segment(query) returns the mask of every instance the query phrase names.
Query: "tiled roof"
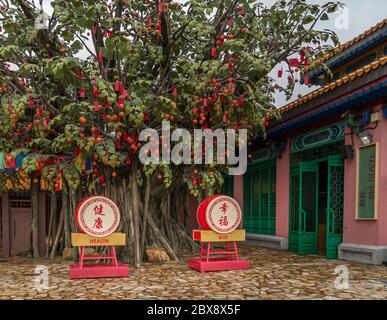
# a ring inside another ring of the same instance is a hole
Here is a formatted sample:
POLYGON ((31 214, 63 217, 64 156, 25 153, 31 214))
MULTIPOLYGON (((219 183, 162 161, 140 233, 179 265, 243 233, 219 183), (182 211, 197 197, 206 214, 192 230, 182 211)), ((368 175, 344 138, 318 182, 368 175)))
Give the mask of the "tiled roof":
MULTIPOLYGON (((384 19, 384 20, 380 22, 371 28, 356 37, 349 41, 341 45, 330 52, 326 54, 322 57, 318 59, 315 60, 315 64, 319 64, 324 62, 328 60, 334 56, 338 54, 359 42, 365 38, 369 36, 380 29, 384 27, 385 24, 387 24, 387 19, 384 19)), ((309 66, 305 67, 305 72, 307 72, 311 70, 312 66, 309 66)))
POLYGON ((357 70, 319 89, 314 91, 307 95, 303 97, 280 108, 279 111, 282 115, 283 114, 296 108, 307 102, 312 100, 329 92, 349 82, 361 77, 369 72, 387 64, 387 56, 385 56, 376 61, 357 70))

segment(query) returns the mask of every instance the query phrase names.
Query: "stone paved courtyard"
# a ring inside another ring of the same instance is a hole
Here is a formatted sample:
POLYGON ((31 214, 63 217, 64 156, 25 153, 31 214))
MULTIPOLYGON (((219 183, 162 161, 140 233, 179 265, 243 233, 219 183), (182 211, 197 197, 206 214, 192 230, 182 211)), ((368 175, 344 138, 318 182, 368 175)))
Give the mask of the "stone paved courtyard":
POLYGON ((130 268, 129 278, 77 280, 69 280, 68 263, 58 259, 53 261, 43 259, 13 258, 5 262, 0 262, 0 299, 223 299, 383 299, 387 299, 387 267, 358 264, 334 260, 329 261, 317 256, 301 257, 292 253, 253 247, 241 247, 240 253, 241 257, 250 259, 253 268, 246 271, 231 271, 201 274, 188 268, 184 258, 179 263, 153 264, 146 264, 140 269, 130 268), (47 265, 50 274, 48 291, 38 293, 34 286, 35 270, 36 265, 47 265), (349 270, 349 289, 336 289, 334 283, 336 277, 334 273, 336 266, 345 265, 349 270))

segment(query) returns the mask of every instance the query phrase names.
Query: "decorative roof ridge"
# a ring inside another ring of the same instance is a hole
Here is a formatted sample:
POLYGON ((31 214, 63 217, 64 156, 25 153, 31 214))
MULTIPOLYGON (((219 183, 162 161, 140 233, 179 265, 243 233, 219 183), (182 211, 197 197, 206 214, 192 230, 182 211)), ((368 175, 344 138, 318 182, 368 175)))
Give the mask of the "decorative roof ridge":
MULTIPOLYGON (((387 24, 387 19, 385 19, 380 22, 364 32, 352 39, 339 46, 331 51, 327 53, 322 57, 315 60, 315 64, 319 64, 324 62, 328 60, 347 49, 356 44, 367 37, 384 27, 385 24, 387 24)), ((310 65, 305 67, 304 72, 308 72, 312 70, 312 65, 310 65)))
POLYGON ((294 109, 307 102, 313 100, 318 97, 333 90, 338 87, 341 87, 342 85, 354 80, 364 75, 369 73, 370 71, 375 70, 381 66, 387 64, 387 55, 345 76, 314 91, 297 100, 294 101, 278 109, 279 113, 283 114, 294 109))

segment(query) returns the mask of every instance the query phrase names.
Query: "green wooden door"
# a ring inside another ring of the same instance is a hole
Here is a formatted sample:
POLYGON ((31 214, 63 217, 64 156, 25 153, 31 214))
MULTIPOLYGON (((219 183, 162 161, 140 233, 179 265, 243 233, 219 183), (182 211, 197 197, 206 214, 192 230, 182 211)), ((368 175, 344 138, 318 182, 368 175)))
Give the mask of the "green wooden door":
POLYGON ((243 177, 243 217, 244 227, 248 233, 271 235, 275 235, 276 227, 276 172, 275 161, 271 161, 264 163, 259 163, 259 165, 251 166, 243 177))
POLYGON ((298 167, 294 167, 296 168, 291 168, 290 177, 290 214, 289 221, 290 225, 289 230, 289 251, 296 252, 298 251, 298 244, 299 222, 299 217, 300 195, 300 171, 298 167))
POLYGON ((317 253, 317 232, 318 192, 318 164, 313 162, 309 162, 307 163, 301 163, 298 167, 291 169, 290 221, 289 244, 289 250, 292 251, 297 252, 302 255, 317 253))
POLYGON ((342 156, 330 156, 328 159, 328 178, 327 209, 326 248, 326 259, 337 259, 338 245, 342 243, 343 223, 343 214, 344 192, 344 162, 342 156))

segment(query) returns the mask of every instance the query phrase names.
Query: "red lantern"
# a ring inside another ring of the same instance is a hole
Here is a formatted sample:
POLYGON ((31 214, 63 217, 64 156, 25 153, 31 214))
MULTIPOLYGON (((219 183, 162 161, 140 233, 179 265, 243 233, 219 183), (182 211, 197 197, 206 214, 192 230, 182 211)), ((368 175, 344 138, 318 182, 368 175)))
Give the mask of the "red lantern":
POLYGON ((85 88, 83 87, 80 88, 80 92, 79 95, 80 93, 80 98, 85 98, 85 88))
POLYGON ((124 84, 122 83, 120 83, 120 86, 119 91, 121 95, 123 95, 125 90, 124 84))
POLYGON ((291 67, 299 67, 299 60, 296 58, 291 58, 290 60, 289 58, 289 63, 291 67))
POLYGON ((242 96, 239 100, 239 104, 242 105, 243 105, 244 101, 244 99, 242 96))
POLYGON ((244 5, 242 3, 239 7, 239 13, 240 15, 244 15, 245 13, 244 9, 244 5))
POLYGON ((78 68, 77 70, 77 74, 79 79, 82 80, 83 76, 82 72, 82 68, 78 68))
POLYGON ((227 16, 227 26, 232 27, 234 24, 233 19, 230 15, 228 18, 227 16))
POLYGON ((160 0, 158 2, 158 14, 161 15, 163 11, 163 6, 160 0))
POLYGON ((98 88, 94 83, 93 88, 93 92, 94 96, 98 96, 99 92, 98 94, 98 88))
POLYGON ((36 108, 35 112, 36 110, 36 115, 40 117, 42 117, 43 112, 42 108, 36 108))
POLYGON ((217 48, 215 47, 213 47, 211 53, 212 57, 216 57, 217 55, 217 48))
POLYGON ((115 81, 114 84, 114 90, 115 92, 119 92, 120 90, 120 82, 119 81, 115 81))

